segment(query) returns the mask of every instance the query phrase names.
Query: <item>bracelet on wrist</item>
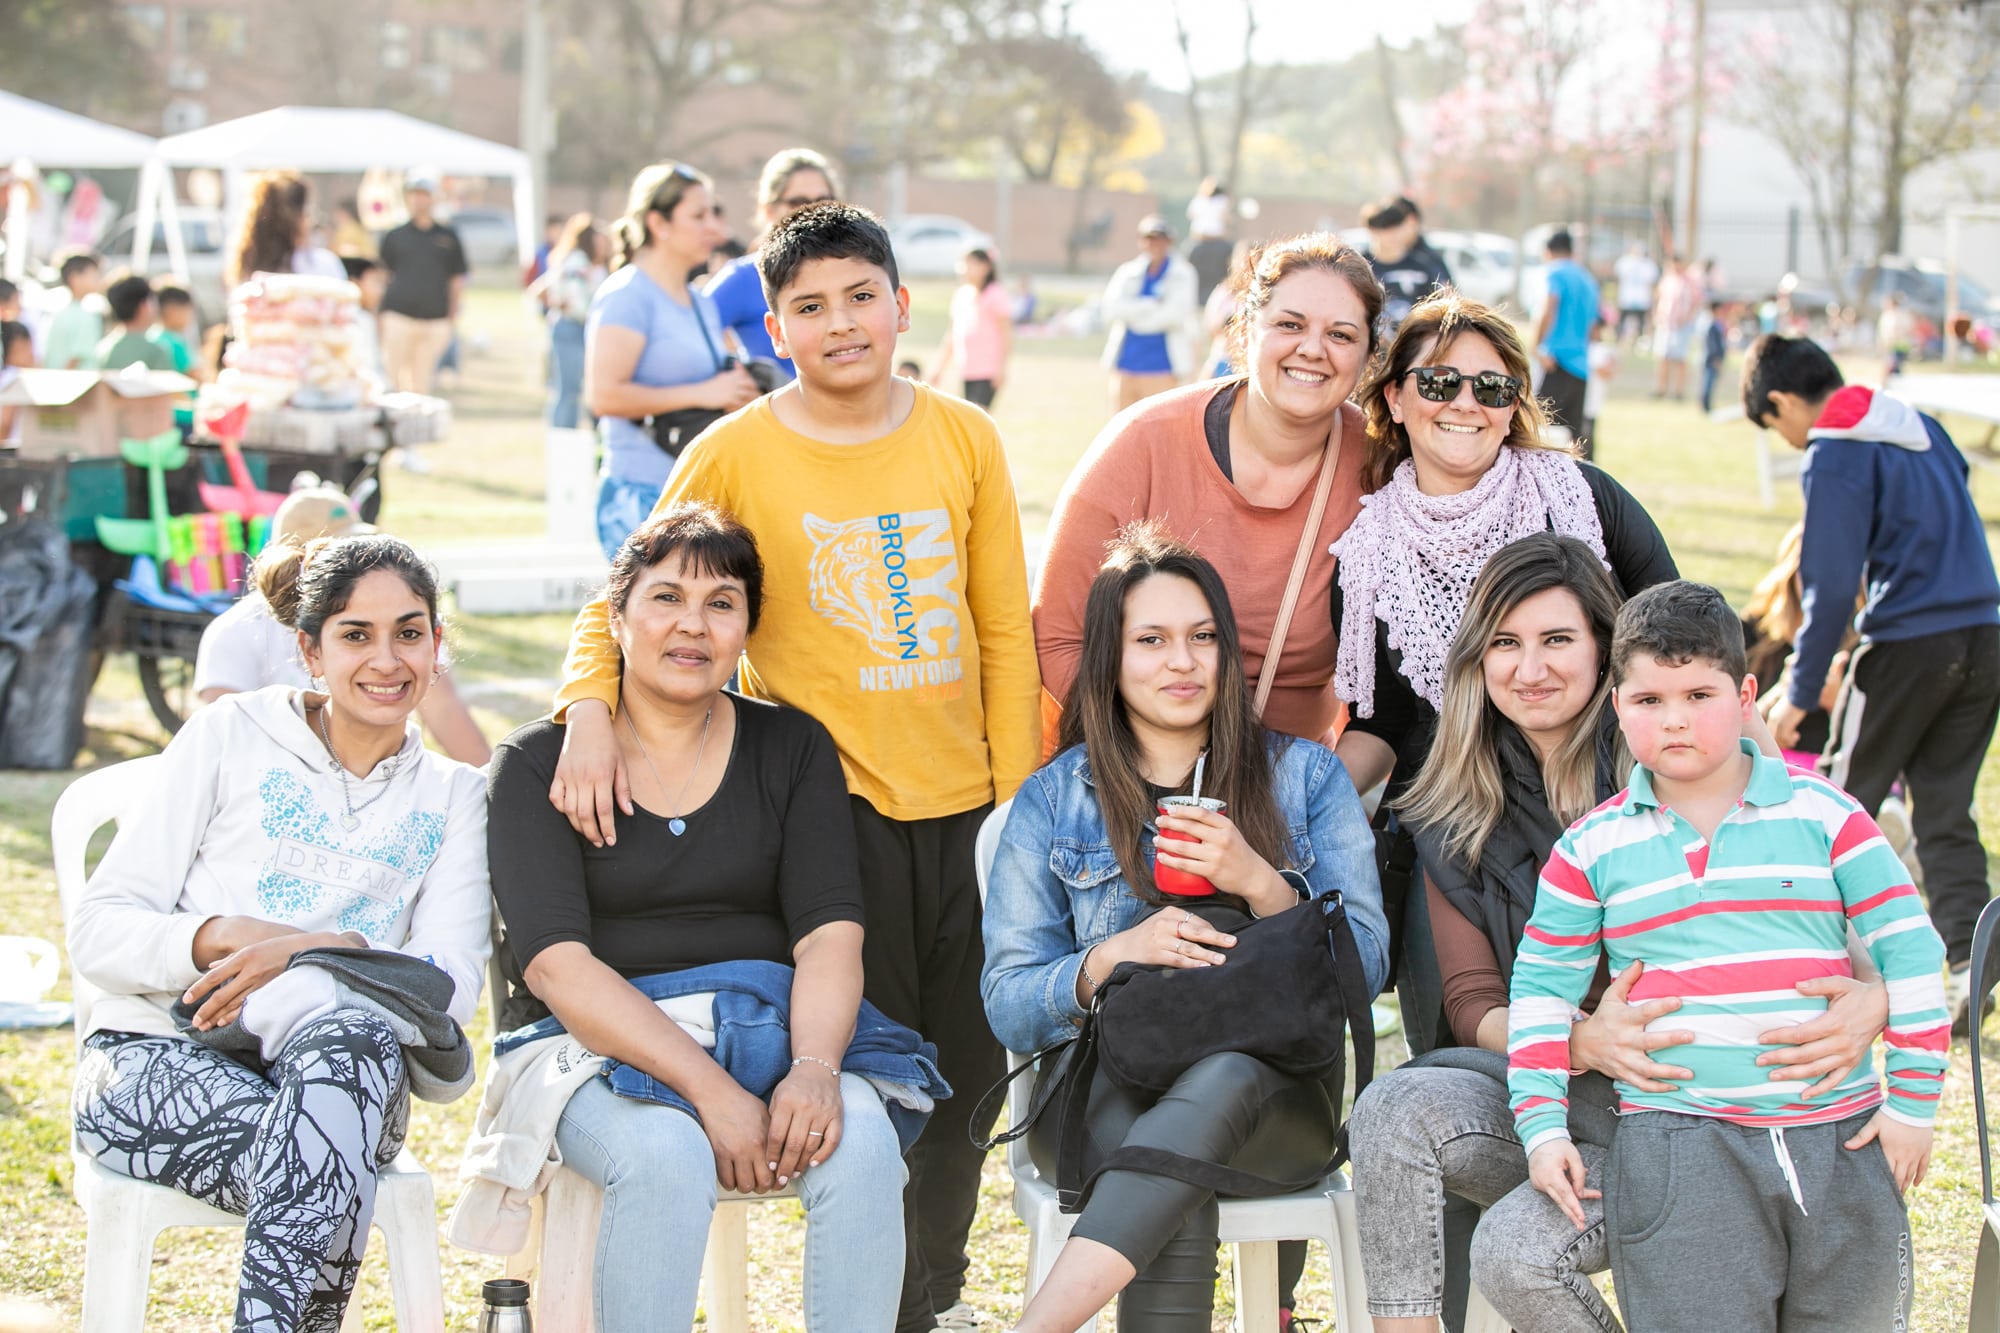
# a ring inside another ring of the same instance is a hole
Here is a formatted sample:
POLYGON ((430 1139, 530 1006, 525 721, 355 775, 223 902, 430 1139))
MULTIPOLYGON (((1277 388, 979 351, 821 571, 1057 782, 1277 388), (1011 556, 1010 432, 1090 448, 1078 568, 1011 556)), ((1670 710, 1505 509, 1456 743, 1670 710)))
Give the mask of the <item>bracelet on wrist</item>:
POLYGON ((1093 994, 1100 988, 1100 983, 1091 973, 1089 969, 1089 962, 1090 956, 1096 946, 1094 945, 1085 951, 1079 963, 1079 972, 1093 994))
POLYGON ((836 1066, 818 1057, 810 1055, 800 1055, 793 1058, 790 1063, 790 1068, 795 1071, 800 1065, 809 1063, 822 1067, 838 1080, 840 1072, 836 1066))

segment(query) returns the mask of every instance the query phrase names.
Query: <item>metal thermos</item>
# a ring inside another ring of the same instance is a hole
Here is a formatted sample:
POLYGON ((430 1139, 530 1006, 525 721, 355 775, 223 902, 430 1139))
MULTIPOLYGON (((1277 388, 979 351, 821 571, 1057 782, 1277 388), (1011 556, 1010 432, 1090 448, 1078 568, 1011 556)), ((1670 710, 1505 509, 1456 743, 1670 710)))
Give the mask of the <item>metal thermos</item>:
POLYGON ((521 1279, 498 1279, 485 1281, 482 1288, 484 1307, 478 1333, 532 1333, 532 1320, 528 1306, 530 1285, 521 1279))

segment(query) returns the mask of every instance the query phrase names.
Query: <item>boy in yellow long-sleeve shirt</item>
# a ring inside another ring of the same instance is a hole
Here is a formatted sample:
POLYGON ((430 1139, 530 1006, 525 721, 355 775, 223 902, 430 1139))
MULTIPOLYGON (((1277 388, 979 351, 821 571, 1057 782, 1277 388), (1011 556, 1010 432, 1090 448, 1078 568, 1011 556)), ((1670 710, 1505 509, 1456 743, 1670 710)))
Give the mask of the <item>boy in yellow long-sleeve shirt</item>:
MULTIPOLYGON (((809 711, 834 735, 850 788, 866 896, 865 995, 887 1015, 932 1039, 956 1096, 940 1105, 911 1155, 906 1197, 907 1259, 898 1333, 927 1333, 961 1297, 982 1157, 967 1138, 974 1102, 1005 1069, 977 990, 984 957, 973 851, 978 828, 995 801, 1008 799, 1039 760, 1039 683, 1017 502, 999 436, 982 410, 894 375, 897 334, 908 330, 908 303, 885 230, 866 210, 830 203, 798 212, 772 230, 759 255, 774 346, 798 368, 796 382, 714 424, 682 457, 658 505, 702 498, 730 510, 755 533, 767 567, 765 611, 742 664, 742 691, 809 711)), ((551 798, 593 842, 610 834, 613 802, 630 807, 610 724, 620 665, 601 600, 579 615, 556 704, 568 736, 551 798)))

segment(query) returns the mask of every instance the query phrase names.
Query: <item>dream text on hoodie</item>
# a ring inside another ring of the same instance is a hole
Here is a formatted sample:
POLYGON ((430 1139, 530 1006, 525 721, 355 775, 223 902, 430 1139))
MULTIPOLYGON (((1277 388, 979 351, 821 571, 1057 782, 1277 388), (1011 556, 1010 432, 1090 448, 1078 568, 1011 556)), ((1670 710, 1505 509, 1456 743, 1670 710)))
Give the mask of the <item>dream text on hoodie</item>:
POLYGON ((247 915, 311 931, 358 932, 372 946, 427 959, 450 976, 456 989, 448 1012, 463 1025, 472 1021, 489 949, 491 902, 487 868, 485 783, 477 770, 427 751, 413 725, 398 753, 364 778, 347 777, 346 790, 322 739, 306 722, 293 689, 276 686, 223 697, 191 718, 163 754, 159 779, 150 796, 121 819, 118 833, 81 896, 67 931, 73 966, 105 995, 90 1010, 88 1029, 174 1035, 169 1006, 200 974, 191 954, 195 933, 212 916, 247 915), (352 831, 342 826, 350 797, 358 819, 352 831))
POLYGON ((1981 522, 1967 486, 1968 465, 1941 424, 1897 397, 1860 386, 1846 386, 1830 396, 1810 433, 1802 480, 1806 507, 1800 571, 1804 617, 1792 666, 1790 698, 1797 706, 1814 709, 1859 589, 1866 595, 1857 626, 1865 641, 1906 640, 1985 624, 2000 624, 2000 588, 1981 522))

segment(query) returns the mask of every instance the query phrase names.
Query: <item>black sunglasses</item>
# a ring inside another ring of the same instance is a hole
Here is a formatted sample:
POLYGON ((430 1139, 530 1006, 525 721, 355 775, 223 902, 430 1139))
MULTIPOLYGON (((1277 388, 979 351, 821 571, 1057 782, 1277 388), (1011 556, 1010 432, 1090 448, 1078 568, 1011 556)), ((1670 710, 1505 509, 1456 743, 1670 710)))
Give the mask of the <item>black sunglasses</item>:
POLYGON ((1404 374, 1416 376, 1418 396, 1428 401, 1448 404, 1457 398, 1461 386, 1469 377, 1475 401, 1484 407, 1498 409, 1511 407, 1517 402, 1523 383, 1515 377, 1498 372, 1489 371, 1468 377, 1456 368, 1445 366, 1425 366, 1414 368, 1404 374))
POLYGON ((817 196, 788 196, 778 199, 776 203, 790 210, 796 211, 810 206, 837 201, 834 195, 819 195, 817 196))

